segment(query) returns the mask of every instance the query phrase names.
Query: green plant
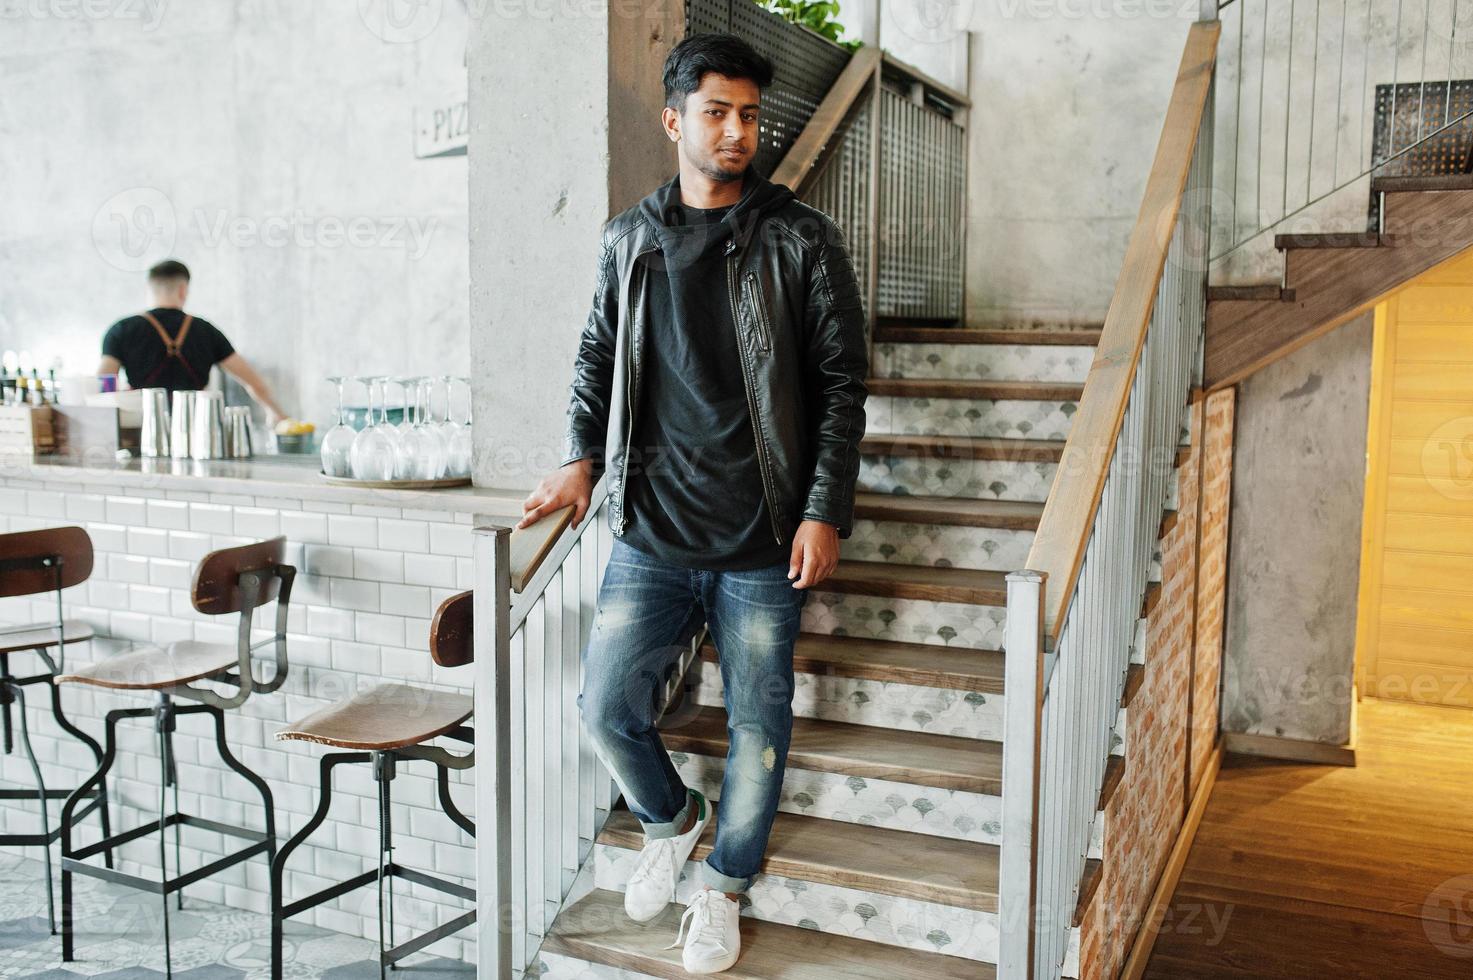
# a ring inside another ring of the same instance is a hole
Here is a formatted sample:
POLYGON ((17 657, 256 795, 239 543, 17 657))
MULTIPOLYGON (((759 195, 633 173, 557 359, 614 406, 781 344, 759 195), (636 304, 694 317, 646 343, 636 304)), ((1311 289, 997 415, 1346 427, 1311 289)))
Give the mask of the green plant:
POLYGON ((790 22, 803 26, 851 51, 855 50, 862 45, 858 40, 844 41, 839 38, 845 28, 835 18, 839 11, 839 3, 835 0, 754 0, 759 6, 782 17, 790 22))

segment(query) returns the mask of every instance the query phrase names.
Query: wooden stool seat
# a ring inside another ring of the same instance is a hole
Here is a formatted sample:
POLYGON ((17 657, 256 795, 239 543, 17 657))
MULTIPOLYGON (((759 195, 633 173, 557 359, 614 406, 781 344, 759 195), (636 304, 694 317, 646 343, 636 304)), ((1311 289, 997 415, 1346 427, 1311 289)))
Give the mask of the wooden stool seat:
POLYGON ((76 683, 105 688, 129 690, 156 690, 167 689, 222 674, 238 666, 240 655, 235 646, 194 641, 178 641, 163 647, 148 647, 130 651, 58 676, 57 683, 76 683))
MULTIPOLYGON (((56 646, 56 625, 42 623, 0 628, 0 654, 56 646)), ((86 621, 69 619, 64 621, 63 642, 68 644, 89 640, 95 635, 92 627, 86 621)))
POLYGON ((439 691, 403 684, 394 683, 379 685, 315 712, 276 734, 280 740, 301 740, 334 747, 367 751, 390 751, 418 744, 447 733, 462 725, 473 714, 473 699, 469 695, 439 691))

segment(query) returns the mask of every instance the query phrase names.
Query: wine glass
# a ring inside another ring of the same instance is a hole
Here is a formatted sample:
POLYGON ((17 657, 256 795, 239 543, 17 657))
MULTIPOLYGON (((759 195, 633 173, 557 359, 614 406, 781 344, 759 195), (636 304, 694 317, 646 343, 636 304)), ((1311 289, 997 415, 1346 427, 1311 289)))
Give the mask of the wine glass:
POLYGON ((396 461, 396 444, 392 427, 388 425, 386 411, 377 422, 373 421, 374 388, 383 388, 384 378, 366 378, 361 380, 368 384, 368 426, 356 435, 349 454, 354 478, 365 480, 390 480, 395 477, 396 461))
POLYGON ((401 420, 395 426, 400 436, 407 436, 413 425, 410 409, 411 401, 409 390, 410 385, 415 383, 420 379, 413 377, 405 377, 401 376, 391 379, 401 387, 401 403, 402 407, 401 420))
POLYGON ((343 387, 344 377, 338 376, 325 379, 337 386, 337 422, 324 437, 320 449, 323 472, 329 476, 340 477, 348 477, 352 475, 351 451, 357 432, 346 422, 343 400, 343 387))
POLYGON ((439 479, 445 472, 446 445, 432 419, 429 405, 432 393, 432 386, 428 377, 416 378, 416 391, 414 424, 405 440, 405 453, 411 462, 409 468, 413 479, 428 480, 439 479))
MULTIPOLYGON (((466 410, 464 424, 452 423, 453 430, 449 443, 448 455, 456 477, 470 476, 472 463, 472 413, 473 405, 469 377, 460 377, 456 379, 464 383, 466 392, 466 410)), ((449 418, 448 397, 447 399, 447 422, 449 418)))

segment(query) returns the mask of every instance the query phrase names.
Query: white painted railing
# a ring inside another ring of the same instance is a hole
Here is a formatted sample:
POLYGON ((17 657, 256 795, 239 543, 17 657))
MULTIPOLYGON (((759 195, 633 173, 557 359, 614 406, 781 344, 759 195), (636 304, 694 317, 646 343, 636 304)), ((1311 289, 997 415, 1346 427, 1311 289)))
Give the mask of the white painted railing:
POLYGON ((509 527, 477 527, 475 537, 475 690, 478 918, 478 977, 499 980, 519 977, 537 951, 608 815, 616 787, 582 730, 576 701, 581 685, 581 653, 591 628, 599 585, 613 542, 606 518, 607 484, 601 479, 580 527, 563 531, 543 557, 514 555, 509 527), (513 591, 513 582, 526 578, 520 591, 513 591))
POLYGON ((1191 387, 1200 376, 1210 222, 1212 138, 1211 83, 1218 25, 1209 23, 1192 28, 1137 223, 1091 370, 1029 558, 1029 570, 1009 575, 1005 642, 1006 710, 999 910, 1001 918, 999 978, 1057 978, 1063 969, 1101 788, 1191 387))

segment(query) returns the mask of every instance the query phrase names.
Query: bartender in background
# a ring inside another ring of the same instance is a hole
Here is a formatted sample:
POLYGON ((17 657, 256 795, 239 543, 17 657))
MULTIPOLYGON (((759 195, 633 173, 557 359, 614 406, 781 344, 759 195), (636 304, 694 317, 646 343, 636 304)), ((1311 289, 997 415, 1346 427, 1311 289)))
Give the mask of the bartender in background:
POLYGON ((269 426, 285 416, 264 381, 214 324, 183 312, 191 276, 185 264, 168 259, 152 267, 147 274, 154 307, 146 312, 122 319, 110 327, 103 340, 99 375, 117 374, 121 367, 131 387, 176 390, 197 390, 205 387, 212 367, 216 364, 240 382, 254 400, 263 406, 269 426))

